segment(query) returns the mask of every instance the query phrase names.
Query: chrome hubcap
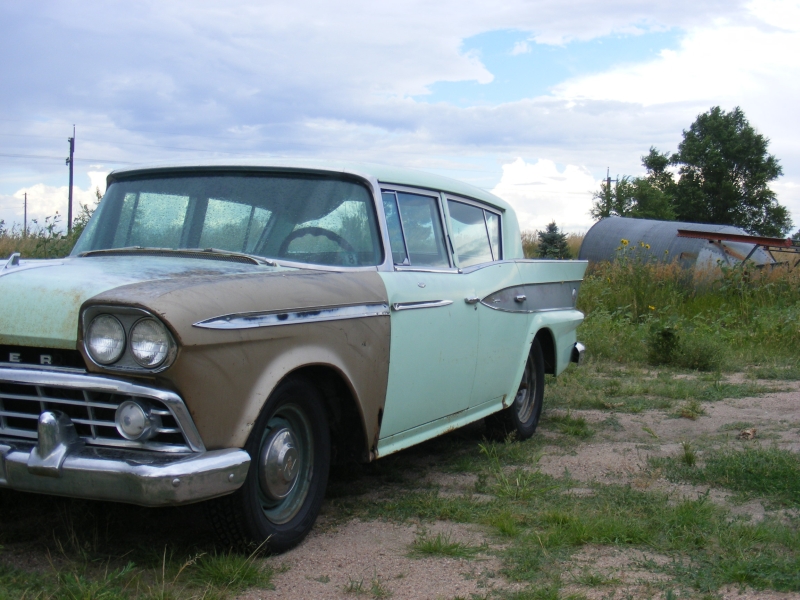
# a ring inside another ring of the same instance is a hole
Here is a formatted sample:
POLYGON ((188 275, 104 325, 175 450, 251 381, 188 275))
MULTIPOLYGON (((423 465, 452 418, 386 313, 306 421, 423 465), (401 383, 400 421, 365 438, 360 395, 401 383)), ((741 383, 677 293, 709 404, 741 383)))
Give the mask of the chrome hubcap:
POLYGON ((262 492, 268 499, 276 501, 282 500, 290 494, 297 481, 299 470, 299 457, 295 435, 287 428, 281 428, 272 431, 263 444, 260 458, 259 481, 262 492))
POLYGON ((517 411, 517 415, 520 422, 525 423, 531 418, 534 408, 534 397, 536 385, 535 377, 535 373, 532 366, 530 357, 526 362, 525 370, 514 402, 517 411))

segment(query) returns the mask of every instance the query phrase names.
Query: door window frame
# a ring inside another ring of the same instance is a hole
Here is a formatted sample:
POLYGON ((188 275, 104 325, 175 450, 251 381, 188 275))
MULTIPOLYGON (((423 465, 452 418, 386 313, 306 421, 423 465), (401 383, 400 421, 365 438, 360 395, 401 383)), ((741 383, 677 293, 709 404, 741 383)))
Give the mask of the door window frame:
MULTIPOLYGON (((438 223, 443 239, 449 267, 439 267, 424 265, 403 265, 393 264, 394 271, 434 272, 439 273, 458 273, 459 269, 455 265, 455 260, 448 222, 449 218, 444 202, 442 192, 398 185, 392 185, 380 183, 381 201, 380 209, 383 213, 383 221, 387 222, 382 199, 382 193, 394 193, 402 234, 406 257, 410 259, 400 204, 397 200, 397 193, 407 193, 434 199, 436 203, 439 220, 438 223)), ((387 256, 392 256, 391 244, 387 249, 387 256)))

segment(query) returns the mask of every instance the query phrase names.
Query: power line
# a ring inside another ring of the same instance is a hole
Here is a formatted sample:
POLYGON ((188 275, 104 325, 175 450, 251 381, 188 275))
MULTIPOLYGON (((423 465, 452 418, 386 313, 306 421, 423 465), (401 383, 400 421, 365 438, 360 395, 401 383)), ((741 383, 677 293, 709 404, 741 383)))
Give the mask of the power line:
MULTIPOLYGON (((0 153, 0 157, 15 158, 36 159, 62 161, 63 157, 56 156, 40 155, 16 154, 0 153)), ((88 162, 101 163, 106 162, 118 164, 141 164, 132 162, 105 158, 79 158, 75 158, 76 161, 83 162, 88 162)))

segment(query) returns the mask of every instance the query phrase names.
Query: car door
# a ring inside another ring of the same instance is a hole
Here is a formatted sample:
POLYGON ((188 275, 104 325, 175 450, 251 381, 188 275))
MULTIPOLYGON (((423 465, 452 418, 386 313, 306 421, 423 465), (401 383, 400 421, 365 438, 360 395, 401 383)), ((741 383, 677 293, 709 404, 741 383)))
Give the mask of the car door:
POLYGON ((394 271, 381 273, 387 290, 391 309, 391 337, 390 362, 385 409, 380 436, 382 440, 466 409, 470 403, 478 349, 478 316, 474 304, 468 304, 464 299, 475 297, 475 291, 454 266, 443 219, 441 197, 435 193, 397 187, 383 189, 382 197, 393 257, 394 271))
POLYGON ((523 311, 514 311, 521 304, 512 300, 509 311, 507 303, 493 301, 510 295, 515 299, 520 289, 520 274, 515 261, 503 261, 502 234, 502 214, 498 209, 464 198, 447 196, 448 221, 457 265, 468 286, 475 294, 472 298, 478 318, 478 353, 470 404, 471 407, 499 400, 515 391, 518 373, 527 353, 528 315, 523 311))

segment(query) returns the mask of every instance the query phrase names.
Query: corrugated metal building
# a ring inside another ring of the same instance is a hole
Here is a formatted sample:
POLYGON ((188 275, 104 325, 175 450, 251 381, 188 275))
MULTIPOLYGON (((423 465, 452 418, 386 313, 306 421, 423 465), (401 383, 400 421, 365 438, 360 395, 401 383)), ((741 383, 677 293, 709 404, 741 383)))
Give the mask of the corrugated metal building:
MULTIPOLYGON (((754 245, 736 242, 711 242, 707 240, 677 237, 678 229, 749 235, 743 229, 731 226, 639 219, 619 217, 609 217, 598 222, 587 232, 580 249, 579 258, 594 261, 614 261, 623 238, 638 247, 640 242, 650 245, 649 253, 656 259, 662 262, 678 260, 687 268, 703 269, 715 266, 718 261, 731 266, 739 263, 750 253, 754 245)), ((758 264, 768 264, 774 262, 771 254, 762 248, 758 248, 748 260, 758 264)))

